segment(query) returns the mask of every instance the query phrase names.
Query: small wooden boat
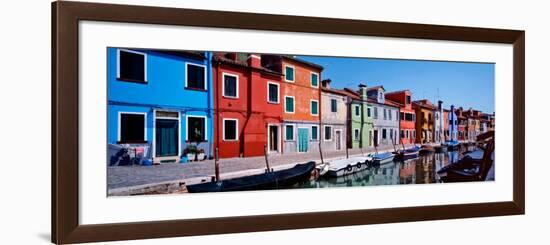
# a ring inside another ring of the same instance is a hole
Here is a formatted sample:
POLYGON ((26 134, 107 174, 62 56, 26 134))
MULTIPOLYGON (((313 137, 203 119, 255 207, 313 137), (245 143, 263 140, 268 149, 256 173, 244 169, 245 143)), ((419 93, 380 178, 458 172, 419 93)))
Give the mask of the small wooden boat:
POLYGON ((460 143, 457 141, 446 141, 444 145, 446 145, 448 149, 448 150, 453 151, 458 150, 460 146, 460 143))
POLYGON ((354 157, 345 159, 341 159, 333 161, 327 163, 328 168, 324 176, 331 177, 339 177, 347 175, 352 174, 369 169, 372 165, 372 157, 368 156, 362 156, 358 157, 354 157))
POLYGON ((372 157, 373 161, 372 159, 373 164, 378 165, 388 163, 393 161, 395 156, 395 154, 390 152, 385 152, 387 153, 383 153, 373 154, 372 157))
POLYGON ((403 150, 399 150, 395 156, 396 159, 400 160, 404 160, 416 158, 419 156, 419 152, 421 148, 417 146, 416 146, 403 150))
POLYGON ((189 193, 213 192, 243 191, 256 190, 266 190, 277 189, 291 186, 302 181, 309 180, 311 173, 315 168, 316 164, 312 161, 301 164, 297 164, 292 168, 260 174, 248 176, 225 180, 203 183, 186 186, 189 193))
POLYGON ((493 159, 494 147, 494 131, 489 131, 489 132, 479 135, 477 140, 485 140, 489 139, 484 150, 473 151, 469 153, 463 158, 457 162, 448 165, 444 167, 437 172, 443 182, 454 182, 477 181, 481 181, 486 180, 494 163, 493 159))
POLYGON ((420 149, 419 153, 425 155, 423 154, 428 154, 432 153, 436 151, 436 149, 430 145, 422 145, 420 149))
POLYGON ((434 148, 435 152, 440 153, 444 153, 448 151, 448 146, 442 144, 442 145, 435 146, 434 148))

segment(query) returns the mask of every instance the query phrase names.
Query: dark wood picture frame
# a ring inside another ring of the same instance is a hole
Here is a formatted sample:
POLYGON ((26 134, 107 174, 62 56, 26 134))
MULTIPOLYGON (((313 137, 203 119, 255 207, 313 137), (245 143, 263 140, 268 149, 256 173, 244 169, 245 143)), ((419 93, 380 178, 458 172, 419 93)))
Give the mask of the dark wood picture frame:
POLYGON ((229 233, 356 225, 429 220, 524 214, 525 210, 525 144, 525 31, 417 24, 291 16, 153 7, 61 1, 52 3, 52 130, 52 243, 68 243, 136 239, 229 233), (79 154, 78 83, 78 23, 83 20, 207 27, 212 27, 336 34, 481 42, 513 44, 513 150, 513 201, 483 203, 340 211, 233 217, 90 225, 79 225, 78 159, 79 154))

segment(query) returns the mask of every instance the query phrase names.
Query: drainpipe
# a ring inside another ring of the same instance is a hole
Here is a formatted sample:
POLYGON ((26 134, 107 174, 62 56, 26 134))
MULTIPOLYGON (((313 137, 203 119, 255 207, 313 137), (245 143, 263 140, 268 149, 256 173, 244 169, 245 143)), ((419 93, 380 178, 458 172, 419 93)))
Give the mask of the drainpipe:
MULTIPOLYGON (((212 107, 213 99, 213 88, 212 67, 212 52, 207 52, 207 67, 210 68, 208 74, 208 79, 207 79, 209 83, 208 86, 209 86, 207 94, 208 94, 207 101, 207 107, 208 119, 209 117, 211 119, 211 123, 213 123, 213 111, 212 107)), ((212 156, 213 149, 214 145, 213 140, 209 143, 209 147, 208 154, 210 156, 212 156)), ((214 138, 212 134, 214 133, 212 129, 212 132, 210 132, 212 139, 214 138)), ((208 130, 210 129, 206 128, 206 132, 210 131, 208 130)), ((209 140, 206 137, 205 140, 209 140)))
MULTIPOLYGON (((220 63, 216 61, 216 70, 215 77, 213 80, 213 87, 217 87, 214 90, 216 94, 215 97, 215 102, 216 106, 215 113, 217 116, 215 121, 216 129, 216 133, 215 137, 212 138, 215 139, 216 150, 220 148, 220 125, 219 125, 221 114, 220 115, 219 100, 219 90, 217 86, 219 82, 218 80, 220 76, 220 63)), ((219 159, 219 156, 215 156, 218 157, 219 159)))

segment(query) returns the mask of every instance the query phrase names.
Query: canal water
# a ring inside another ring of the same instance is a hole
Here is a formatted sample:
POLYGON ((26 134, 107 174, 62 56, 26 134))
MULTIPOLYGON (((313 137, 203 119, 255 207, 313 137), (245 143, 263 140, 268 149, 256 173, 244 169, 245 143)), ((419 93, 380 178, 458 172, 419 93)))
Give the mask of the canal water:
POLYGON ((463 152, 476 149, 473 147, 467 148, 462 148, 456 151, 451 151, 444 153, 432 153, 425 155, 421 155, 417 158, 403 161, 396 161, 353 174, 336 178, 325 178, 321 177, 320 179, 297 184, 291 188, 316 188, 339 187, 362 186, 394 185, 403 184, 415 184, 438 183, 441 181, 437 173, 441 168, 449 164, 457 161, 463 157, 463 152))

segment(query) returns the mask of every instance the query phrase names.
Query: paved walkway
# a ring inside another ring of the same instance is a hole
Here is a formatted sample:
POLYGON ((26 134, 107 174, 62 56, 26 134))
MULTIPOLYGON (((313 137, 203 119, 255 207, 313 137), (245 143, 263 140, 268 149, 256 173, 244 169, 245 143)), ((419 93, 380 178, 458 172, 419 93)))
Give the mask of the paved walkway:
MULTIPOLYGON (((184 182, 191 183, 187 180, 195 179, 193 182, 208 181, 215 174, 214 169, 214 160, 205 160, 207 161, 193 162, 183 164, 173 163, 151 166, 118 166, 108 167, 107 172, 108 188, 110 192, 116 189, 131 187, 152 185, 161 183, 178 182, 184 182)), ((221 178, 227 178, 248 175, 265 171, 265 156, 258 157, 238 158, 220 159, 220 168, 221 178)), ((320 156, 318 152, 310 153, 271 155, 269 157, 269 163, 271 168, 278 169, 290 167, 297 163, 302 163, 310 161, 315 161, 320 163, 320 156)), ((332 151, 323 153, 324 160, 339 158, 343 158, 347 155, 345 151, 332 151)), ((361 150, 359 149, 349 149, 349 156, 365 154, 374 152, 374 148, 361 150)), ((389 151, 393 151, 393 147, 378 148, 378 152, 389 151)))

